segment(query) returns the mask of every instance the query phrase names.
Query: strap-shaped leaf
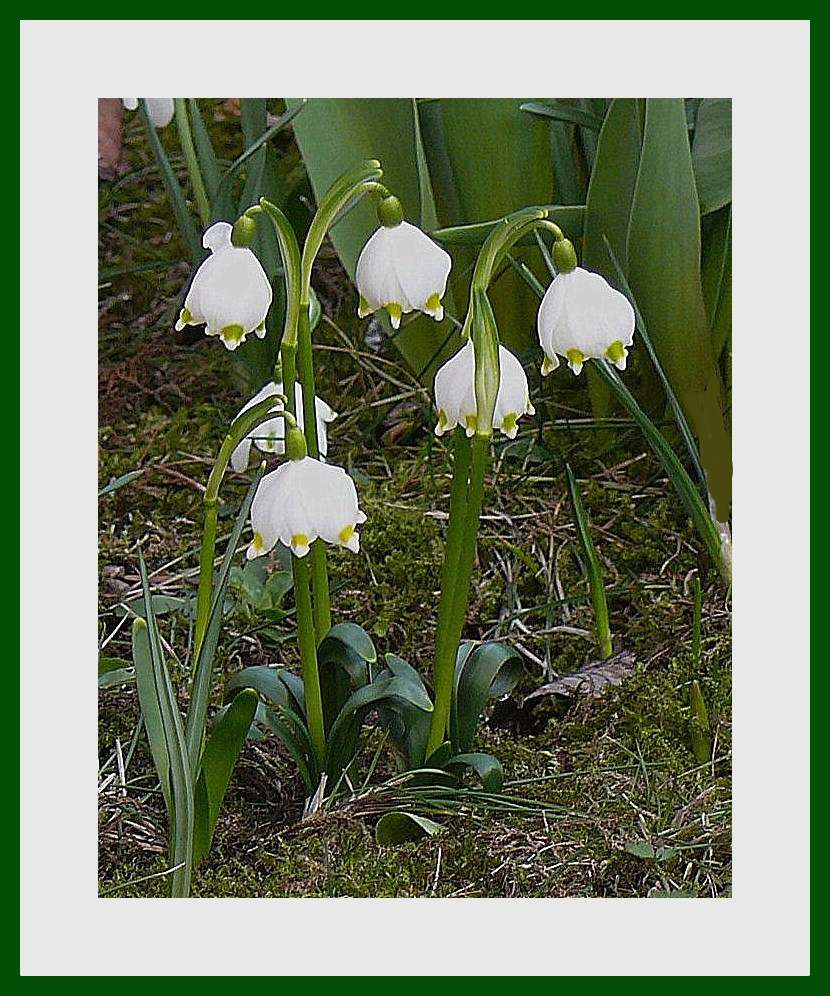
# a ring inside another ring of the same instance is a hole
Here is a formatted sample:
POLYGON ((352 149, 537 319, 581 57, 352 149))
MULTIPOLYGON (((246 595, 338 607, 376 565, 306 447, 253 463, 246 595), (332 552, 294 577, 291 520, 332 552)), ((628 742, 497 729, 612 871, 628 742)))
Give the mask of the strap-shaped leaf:
POLYGON ((146 624, 144 620, 136 619, 133 624, 132 639, 132 649, 139 702, 152 757, 158 775, 168 814, 171 817, 173 812, 170 791, 170 761, 157 690, 146 624))
POLYGON ((331 727, 350 694, 371 681, 371 669, 377 658, 376 650, 369 636, 359 625, 352 623, 340 623, 332 627, 320 643, 317 654, 324 713, 324 721, 327 728, 331 727))
POLYGON ((411 812, 393 811, 383 815, 376 825, 375 832, 376 842, 381 845, 397 844, 437 834, 442 828, 440 824, 423 816, 411 812))
POLYGON ((455 750, 464 753, 472 746, 476 727, 489 699, 501 697, 513 690, 520 676, 522 668, 521 660, 516 651, 503 643, 489 642, 471 649, 463 644, 459 649, 456 667, 456 681, 451 712, 450 726, 455 750))
POLYGON ((167 190, 182 239, 189 252, 193 266, 198 266, 204 257, 206 252, 202 246, 199 232, 194 219, 188 207, 184 193, 163 147, 156 129, 148 117, 145 105, 142 100, 141 113, 148 141, 158 164, 163 181, 167 190))
POLYGON ((253 666, 244 669, 233 676, 226 686, 225 701, 231 701, 242 689, 252 689, 261 695, 272 705, 292 709, 304 715, 304 700, 302 694, 302 681, 284 668, 273 668, 265 666, 253 666))
POLYGON ((201 763, 201 768, 195 797, 196 813, 195 817, 194 862, 198 863, 209 851, 218 818, 231 775, 253 719, 258 702, 257 694, 251 689, 243 689, 219 718, 206 744, 201 763))
MULTIPOLYGON (((187 102, 190 114, 192 134, 201 172, 212 207, 217 194, 221 177, 221 170, 202 115, 196 99, 189 98, 187 102)), ((214 215, 213 220, 221 220, 214 215)))
POLYGON ((169 766, 171 792, 168 812, 171 826, 171 857, 175 868, 171 881, 171 891, 174 896, 183 897, 189 894, 193 860, 194 810, 194 783, 188 761, 188 755, 181 717, 166 665, 152 602, 149 580, 143 556, 139 549, 139 567, 147 614, 146 620, 136 619, 133 628, 134 645, 138 645, 138 659, 150 658, 154 687, 153 691, 161 720, 169 766))
POLYGON ((320 773, 317 766, 315 751, 304 721, 290 708, 276 707, 272 709, 266 709, 263 717, 265 726, 276 735, 290 753, 299 770, 307 794, 311 795, 317 788, 320 780, 320 773))
POLYGON ((501 792, 504 780, 503 768, 499 760, 490 754, 477 752, 456 754, 444 763, 447 770, 460 775, 466 770, 472 770, 480 780, 485 791, 495 793, 501 792))

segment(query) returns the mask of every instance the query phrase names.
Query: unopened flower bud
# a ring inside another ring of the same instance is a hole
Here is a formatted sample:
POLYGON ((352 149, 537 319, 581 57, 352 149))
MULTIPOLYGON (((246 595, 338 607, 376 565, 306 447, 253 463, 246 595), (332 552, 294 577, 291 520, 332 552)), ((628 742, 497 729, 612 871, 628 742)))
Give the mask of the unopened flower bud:
POLYGON ((243 214, 233 225, 231 240, 233 246, 243 248, 248 248, 253 244, 256 234, 256 220, 247 215, 243 214))

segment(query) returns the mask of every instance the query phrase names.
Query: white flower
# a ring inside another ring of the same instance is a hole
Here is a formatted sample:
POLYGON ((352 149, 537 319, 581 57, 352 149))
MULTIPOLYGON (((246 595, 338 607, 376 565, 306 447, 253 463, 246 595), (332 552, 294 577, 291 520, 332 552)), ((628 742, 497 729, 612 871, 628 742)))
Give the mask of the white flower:
MULTIPOLYGON (((237 472, 244 471, 248 467, 251 444, 253 441, 259 450, 268 453, 283 454, 285 450, 285 421, 281 415, 260 424, 236 447, 231 456, 231 464, 237 472)), ((327 453, 327 433, 326 424, 332 421, 338 416, 322 398, 316 397, 315 402, 319 452, 323 458, 327 453)), ((283 384, 271 382, 265 385, 237 414, 240 415, 268 397, 283 394, 283 384)), ((301 385, 297 382, 295 386, 295 401, 298 425, 304 428, 303 395, 301 385)), ((278 399, 272 409, 275 413, 283 411, 283 403, 278 399)))
POLYGON ((203 237, 203 244, 212 253, 199 267, 193 279, 175 328, 179 331, 187 325, 206 324, 206 334, 219 336, 228 350, 235 350, 251 331, 263 339, 266 333, 264 322, 272 300, 272 288, 258 259, 250 249, 234 246, 231 241, 232 225, 220 221, 207 229, 203 237))
POLYGON ((560 272, 549 285, 540 305, 537 321, 538 336, 545 355, 541 373, 545 376, 559 365, 558 355, 566 358, 572 371, 578 376, 585 361, 590 358, 607 358, 621 370, 625 370, 628 346, 632 345, 635 322, 634 311, 629 301, 623 294, 611 287, 601 275, 577 267, 569 272, 560 272))
MULTIPOLYGON (((473 342, 469 338, 460 350, 438 370, 435 379, 435 401, 438 412, 438 421, 434 432, 439 436, 453 429, 457 425, 463 425, 468 436, 475 434, 477 423, 477 410, 475 394, 475 358, 473 342)), ((493 418, 493 428, 500 430, 511 439, 516 437, 518 419, 525 414, 534 414, 534 408, 530 401, 527 378, 520 362, 506 347, 499 345, 500 382, 493 418)))
POLYGON ((254 536, 246 554, 249 560, 270 551, 279 540, 297 556, 303 558, 309 551, 310 545, 318 538, 358 553, 360 540, 355 527, 365 521, 367 516, 358 508, 358 498, 353 480, 341 467, 326 464, 307 456, 298 460, 288 460, 275 470, 262 478, 251 506, 251 520, 254 536))
MULTIPOLYGON (((156 128, 166 127, 171 121, 174 115, 174 98, 148 98, 144 97, 144 101, 149 118, 156 128)), ((122 102, 125 109, 132 111, 138 109, 138 98, 132 97, 123 97, 122 102)))
POLYGON ((387 311, 394 329, 400 328, 401 315, 418 310, 440 322, 444 317, 442 301, 452 263, 449 254, 417 227, 404 221, 393 227, 382 226, 368 240, 359 257, 356 270, 356 283, 360 298, 358 315, 362 318, 384 307, 387 311))

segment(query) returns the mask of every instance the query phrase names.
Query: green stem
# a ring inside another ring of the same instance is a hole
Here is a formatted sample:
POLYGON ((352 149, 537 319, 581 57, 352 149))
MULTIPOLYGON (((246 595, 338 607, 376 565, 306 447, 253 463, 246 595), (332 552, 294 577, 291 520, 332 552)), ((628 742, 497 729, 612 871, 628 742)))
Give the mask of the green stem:
POLYGON ((233 451, 240 442, 261 423, 273 417, 274 398, 270 396, 236 418, 224 440, 210 474, 203 499, 205 518, 199 562, 200 568, 197 599, 192 675, 191 698, 185 733, 190 762, 195 774, 200 756, 210 690, 212 664, 203 665, 201 654, 211 612, 219 490, 233 451))
POLYGON ((462 428, 457 427, 453 439, 453 472, 450 496, 448 523, 441 577, 441 589, 436 636, 436 672, 433 677, 434 687, 438 686, 437 661, 442 658, 442 654, 452 613, 456 578, 458 571, 458 559, 464 530, 468 493, 468 488, 471 454, 470 442, 462 428))
POLYGON ((307 726, 315 751, 319 768, 322 772, 325 762, 325 735, 322 698, 317 659, 317 643, 310 591, 308 562, 303 558, 293 557, 293 566, 294 586, 297 615, 298 638, 301 656, 307 726))
MULTIPOLYGON (((319 459, 319 446, 315 403, 316 393, 311 340, 309 307, 307 303, 300 306, 297 357, 302 391, 304 430, 309 457, 319 459)), ((323 540, 317 538, 311 546, 311 563, 314 597, 314 620, 318 643, 325 637, 331 627, 330 594, 327 567, 327 554, 323 540)))
POLYGON ((183 153, 187 166, 197 208, 203 228, 209 227, 211 217, 210 206, 193 139, 185 101, 183 98, 175 98, 174 104, 176 124, 183 153))
POLYGON ((471 446, 472 454, 469 485, 463 534, 460 544, 450 617, 440 651, 436 656, 434 676, 435 699, 427 750, 427 757, 442 744, 446 736, 450 715, 455 665, 469 598, 469 591, 476 551, 476 544, 483 498, 485 475, 489 459, 490 435, 475 435, 471 446))

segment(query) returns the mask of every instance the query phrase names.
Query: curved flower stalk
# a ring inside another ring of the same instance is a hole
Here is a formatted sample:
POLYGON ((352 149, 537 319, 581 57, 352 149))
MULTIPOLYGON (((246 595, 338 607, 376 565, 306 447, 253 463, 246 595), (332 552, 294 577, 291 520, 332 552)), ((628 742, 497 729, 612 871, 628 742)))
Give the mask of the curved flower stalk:
POLYGON ((546 375, 559 366, 559 356, 565 358, 574 374, 579 375, 587 359, 607 359, 621 370, 625 370, 629 347, 633 341, 635 317, 631 303, 623 294, 611 287, 601 275, 578 267, 573 249, 557 252, 558 246, 554 246, 554 263, 559 270, 544 295, 538 311, 537 326, 540 343, 545 355, 541 374, 546 375))
MULTIPOLYGON (((273 409, 274 418, 262 423, 248 434, 233 451, 231 458, 231 465, 235 471, 242 472, 248 467, 252 442, 262 452, 282 455, 285 451, 285 424, 281 413, 284 411, 284 398, 283 384, 278 382, 269 382, 240 410, 237 417, 269 397, 276 397, 273 409)), ((327 438, 327 424, 335 420, 338 416, 325 401, 316 396, 315 403, 317 423, 317 433, 321 458, 325 457, 328 451, 327 438)), ((299 383, 294 383, 295 400, 294 409, 300 429, 304 427, 302 388, 299 383)))
MULTIPOLYGON (((470 438, 477 430, 477 408, 475 392, 475 351, 472 339, 468 339, 459 351, 438 370, 435 380, 435 402, 439 418, 434 431, 439 437, 459 424, 470 438)), ((505 346, 499 344, 499 365, 500 379, 492 423, 493 429, 498 429, 511 439, 516 438, 519 417, 535 414, 535 410, 530 400, 527 378, 520 362, 505 346)))
POLYGON ((381 309, 386 309, 394 329, 399 329, 402 315, 417 310, 440 322, 444 315, 442 301, 452 264, 450 255, 417 227, 403 220, 400 202, 394 197, 386 197, 381 203, 378 212, 382 225, 368 240, 358 258, 355 280, 360 297, 358 315, 363 318, 381 309))
POLYGON ((289 548, 295 557, 306 557, 312 544, 318 538, 329 544, 346 548, 355 553, 359 551, 359 536, 355 528, 367 520, 359 507, 356 489, 352 479, 342 467, 324 463, 306 455, 300 458, 293 457, 262 479, 251 508, 251 521, 254 534, 247 551, 248 560, 266 554, 279 542, 289 548))
MULTIPOLYGON (((174 99, 169 97, 159 98, 148 98, 143 98, 149 118, 156 128, 166 127, 172 121, 174 114, 174 99)), ((132 111, 137 110, 139 105, 139 98, 133 97, 123 97, 122 102, 125 109, 132 111)))
POLYGON ((252 331, 259 338, 266 336, 265 319, 272 301, 272 287, 256 255, 249 248, 233 245, 232 238, 233 227, 225 222, 217 222, 204 232, 203 245, 212 253, 199 267, 194 277, 175 327, 178 332, 188 325, 206 325, 205 334, 219 337, 228 350, 235 350, 252 331))

